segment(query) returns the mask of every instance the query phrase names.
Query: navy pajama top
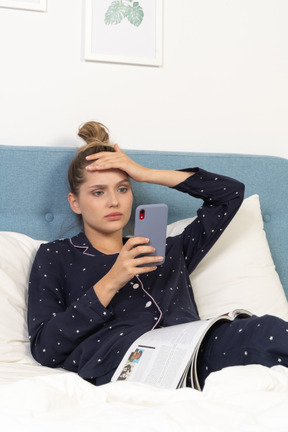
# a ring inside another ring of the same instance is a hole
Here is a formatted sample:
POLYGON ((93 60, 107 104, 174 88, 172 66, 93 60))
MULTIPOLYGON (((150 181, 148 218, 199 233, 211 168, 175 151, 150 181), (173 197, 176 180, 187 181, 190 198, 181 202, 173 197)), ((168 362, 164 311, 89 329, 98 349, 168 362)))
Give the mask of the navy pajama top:
POLYGON ((32 353, 35 359, 43 365, 51 367, 60 367, 76 372, 84 379, 93 379, 96 385, 111 381, 111 377, 126 351, 134 340, 142 334, 156 327, 169 326, 200 319, 190 283, 189 275, 213 245, 236 213, 242 203, 244 192, 244 185, 236 180, 199 169, 195 168, 183 170, 196 173, 174 188, 204 201, 197 213, 197 218, 179 235, 167 238, 166 257, 165 263, 152 272, 137 276, 131 280, 116 294, 107 308, 101 305, 92 286, 105 275, 113 265, 119 254, 107 255, 94 249, 83 232, 70 239, 63 239, 41 245, 36 255, 30 275, 28 305, 28 327, 32 353))

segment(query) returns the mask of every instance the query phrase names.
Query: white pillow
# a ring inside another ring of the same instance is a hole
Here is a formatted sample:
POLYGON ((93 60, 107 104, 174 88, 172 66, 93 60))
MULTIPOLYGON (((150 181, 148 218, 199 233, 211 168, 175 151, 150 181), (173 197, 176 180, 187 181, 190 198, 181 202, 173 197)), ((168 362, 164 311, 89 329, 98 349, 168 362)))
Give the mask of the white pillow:
MULTIPOLYGON (((275 268, 265 234, 258 195, 254 195, 245 199, 236 215, 219 239, 190 276, 194 294, 200 317, 204 319, 228 312, 236 308, 246 308, 256 315, 271 314, 277 316, 288 321, 288 303, 278 275, 275 268)), ((178 235, 194 218, 176 222, 168 227, 168 235, 178 235)))
POLYGON ((0 362, 15 362, 31 364, 36 364, 30 353, 27 325, 27 293, 28 281, 31 267, 36 251, 42 242, 35 240, 22 234, 9 232, 0 232, 0 362))

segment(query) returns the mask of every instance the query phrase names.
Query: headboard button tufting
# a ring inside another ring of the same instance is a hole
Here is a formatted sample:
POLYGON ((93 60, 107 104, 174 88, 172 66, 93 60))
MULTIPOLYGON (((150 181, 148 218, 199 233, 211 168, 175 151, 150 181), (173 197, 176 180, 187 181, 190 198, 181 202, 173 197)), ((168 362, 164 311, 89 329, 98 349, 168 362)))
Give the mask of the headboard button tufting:
POLYGON ((45 216, 45 220, 48 222, 52 222, 54 219, 54 217, 52 213, 46 213, 45 216))

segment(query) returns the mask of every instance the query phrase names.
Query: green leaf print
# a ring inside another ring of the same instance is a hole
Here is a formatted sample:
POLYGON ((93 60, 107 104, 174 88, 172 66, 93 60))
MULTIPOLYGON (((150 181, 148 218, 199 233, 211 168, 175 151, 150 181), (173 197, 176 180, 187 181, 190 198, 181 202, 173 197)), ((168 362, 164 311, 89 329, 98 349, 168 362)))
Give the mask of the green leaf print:
POLYGON ((138 28, 142 22, 144 17, 144 13, 143 9, 138 2, 134 2, 131 6, 132 0, 114 0, 109 7, 105 15, 104 21, 106 25, 113 25, 120 24, 124 18, 127 18, 130 23, 138 28))
POLYGON ((114 24, 119 24, 123 19, 126 15, 126 10, 127 6, 121 1, 113 1, 109 7, 105 15, 105 19, 104 21, 106 25, 114 24))
POLYGON ((144 13, 142 8, 139 4, 138 2, 134 2, 133 5, 134 6, 128 6, 126 16, 130 23, 133 25, 137 27, 141 24, 144 17, 144 13))

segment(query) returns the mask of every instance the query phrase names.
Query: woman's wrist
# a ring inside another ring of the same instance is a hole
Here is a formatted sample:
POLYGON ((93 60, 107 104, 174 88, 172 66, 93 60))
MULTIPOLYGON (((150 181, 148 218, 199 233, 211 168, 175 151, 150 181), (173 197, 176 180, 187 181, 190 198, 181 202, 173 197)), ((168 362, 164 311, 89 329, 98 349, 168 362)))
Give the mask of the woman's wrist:
POLYGON ((144 182, 162 185, 170 187, 173 187, 180 183, 184 181, 189 177, 195 174, 193 173, 195 172, 189 172, 169 170, 165 170, 147 169, 147 171, 145 174, 145 180, 142 181, 144 182))
POLYGON ((119 289, 119 287, 114 286, 113 282, 112 282, 106 274, 104 277, 93 286, 94 291, 98 298, 98 299, 103 306, 107 308, 112 299, 115 295, 119 289))

